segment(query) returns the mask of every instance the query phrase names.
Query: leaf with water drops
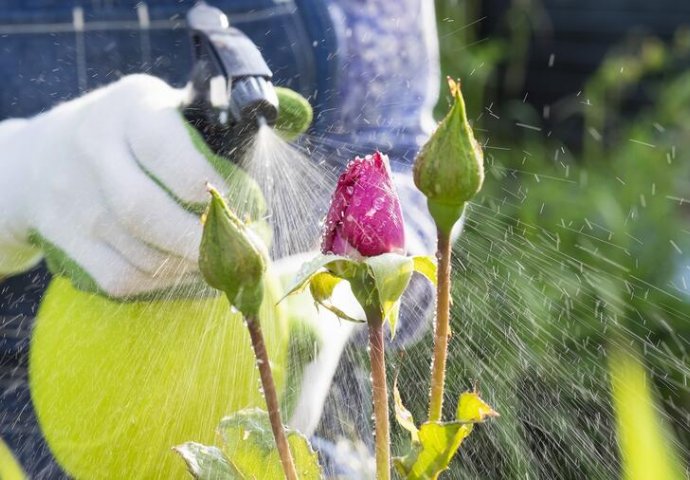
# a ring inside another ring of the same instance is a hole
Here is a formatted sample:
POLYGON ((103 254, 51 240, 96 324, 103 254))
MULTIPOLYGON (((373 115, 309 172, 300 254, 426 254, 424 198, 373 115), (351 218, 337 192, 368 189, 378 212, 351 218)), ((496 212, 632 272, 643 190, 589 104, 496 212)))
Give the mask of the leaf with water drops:
POLYGON ((419 431, 415 424, 414 419, 411 413, 403 404, 397 385, 397 377, 396 377, 393 388, 395 411, 395 416, 399 425, 410 433, 412 442, 415 443, 419 442, 419 431))
MULTIPOLYGON (((304 289, 313 276, 326 267, 335 274, 335 272, 344 272, 348 269, 353 267, 354 261, 344 256, 328 254, 319 254, 313 259, 303 265, 288 288, 285 297, 304 289)), ((336 276, 343 278, 340 274, 336 276)))
POLYGON ((445 423, 427 422, 421 425, 419 432, 419 443, 413 445, 413 450, 407 456, 394 458, 395 469, 408 480, 418 480, 437 479, 440 473, 447 469, 453 457, 464 440, 472 432, 472 425, 468 425, 457 422, 445 423))
POLYGON ((327 271, 316 273, 311 279, 309 283, 311 295, 318 307, 323 307, 341 319, 358 323, 366 323, 366 319, 355 318, 336 306, 331 301, 334 289, 343 280, 327 271))
POLYGON ((479 396, 478 392, 474 391, 468 391, 461 394, 456 412, 456 418, 459 422, 468 423, 479 423, 491 418, 499 416, 499 414, 479 396))
MULTIPOLYGON (((417 440, 413 439, 411 443, 411 450, 405 457, 398 457, 394 459, 394 465, 397 471, 408 480, 420 480, 435 479, 449 467, 450 463, 463 442, 473 430, 475 423, 482 422, 489 418, 498 416, 497 412, 481 399, 476 391, 462 393, 460 397, 456 413, 456 421, 450 422, 426 422, 419 428, 417 440)), ((398 399, 396 399, 396 417, 398 417, 398 399)))
POLYGON ((189 471, 194 478, 200 480, 244 480, 248 478, 238 471, 230 462, 226 457, 222 450, 214 446, 208 446, 193 442, 187 442, 173 448, 183 459, 186 463, 189 471))
POLYGON ((372 308, 380 311, 382 320, 389 320, 392 334, 394 335, 396 326, 401 297, 408 285, 413 272, 417 271, 435 283, 436 266, 432 258, 423 256, 409 257, 394 253, 385 253, 358 261, 344 256, 329 254, 320 254, 312 260, 304 264, 288 289, 286 296, 300 291, 309 285, 313 297, 317 304, 324 306, 342 319, 359 322, 359 320, 348 315, 339 308, 328 301, 333 293, 334 288, 341 279, 348 281, 357 300, 365 310, 372 308))
MULTIPOLYGON (((267 412, 256 408, 243 410, 223 419, 219 427, 219 433, 223 441, 223 450, 232 463, 241 472, 249 478, 261 478, 267 480, 283 480, 284 474, 276 447, 267 412)), ((322 475, 317 456, 309 444, 308 440, 301 433, 291 430, 287 434, 287 439, 292 453, 299 478, 303 480, 321 479, 322 475)))
POLYGON ((417 255, 412 257, 414 264, 414 271, 422 275, 426 278, 435 286, 437 285, 437 265, 434 258, 430 256, 417 255))
POLYGON ((412 273, 416 271, 423 275, 435 285, 436 277, 436 265, 432 258, 427 256, 408 257, 403 255, 392 253, 388 253, 365 259, 364 263, 368 266, 370 275, 375 283, 381 310, 383 318, 389 321, 392 335, 395 335, 400 299, 409 283, 412 273))

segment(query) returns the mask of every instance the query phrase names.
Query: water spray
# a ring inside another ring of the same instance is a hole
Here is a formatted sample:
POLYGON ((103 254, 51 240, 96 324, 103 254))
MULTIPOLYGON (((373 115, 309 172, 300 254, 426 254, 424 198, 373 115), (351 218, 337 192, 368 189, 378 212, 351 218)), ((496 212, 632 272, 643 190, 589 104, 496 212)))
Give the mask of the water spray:
POLYGON ((183 113, 190 123, 200 131, 208 145, 218 154, 231 158, 239 158, 242 151, 248 144, 261 125, 274 126, 278 117, 278 97, 271 81, 272 73, 256 45, 241 31, 229 25, 228 17, 219 9, 200 1, 187 13, 187 22, 190 34, 194 64, 190 79, 190 100, 183 113))

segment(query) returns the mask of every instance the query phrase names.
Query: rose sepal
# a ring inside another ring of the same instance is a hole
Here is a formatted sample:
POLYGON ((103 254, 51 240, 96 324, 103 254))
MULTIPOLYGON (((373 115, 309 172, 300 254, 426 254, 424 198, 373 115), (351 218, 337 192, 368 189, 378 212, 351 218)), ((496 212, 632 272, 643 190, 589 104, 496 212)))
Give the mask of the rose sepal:
POLYGON ((362 322, 362 321, 344 313, 332 305, 329 300, 337 284, 344 280, 349 283, 353 294, 365 313, 374 310, 377 315, 367 315, 368 318, 379 318, 389 322, 392 336, 394 336, 401 297, 407 286, 414 271, 422 275, 432 282, 436 283, 436 267, 435 258, 428 256, 407 256, 395 253, 386 253, 376 256, 363 258, 360 260, 334 254, 321 254, 303 265, 288 290, 286 296, 301 291, 308 286, 317 305, 323 306, 344 320, 362 322))

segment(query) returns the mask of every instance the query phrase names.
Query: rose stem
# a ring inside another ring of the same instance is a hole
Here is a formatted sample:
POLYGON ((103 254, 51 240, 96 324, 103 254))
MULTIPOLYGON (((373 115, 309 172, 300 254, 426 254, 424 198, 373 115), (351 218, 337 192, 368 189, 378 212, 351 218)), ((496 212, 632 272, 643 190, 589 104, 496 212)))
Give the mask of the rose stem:
POLYGON ((246 321, 255 355, 257 365, 260 375, 263 389, 263 393, 267 406, 270 423, 276 443, 284 473, 287 480, 298 480, 296 469, 289 447, 281 418, 278 399, 269 361, 261 328, 259 321, 255 318, 247 317, 246 321))
POLYGON ((438 230, 438 245, 437 258, 438 262, 437 279, 437 307, 434 337, 434 355, 432 365, 432 372, 429 411, 428 415, 429 421, 434 422, 440 421, 442 417, 447 351, 449 334, 450 298, 451 247, 450 232, 443 232, 438 230))
POLYGON ((378 309, 372 309, 366 312, 369 328, 370 360, 371 364, 375 433, 376 480, 390 480, 390 443, 388 398, 386 374, 383 326, 383 320, 378 309))

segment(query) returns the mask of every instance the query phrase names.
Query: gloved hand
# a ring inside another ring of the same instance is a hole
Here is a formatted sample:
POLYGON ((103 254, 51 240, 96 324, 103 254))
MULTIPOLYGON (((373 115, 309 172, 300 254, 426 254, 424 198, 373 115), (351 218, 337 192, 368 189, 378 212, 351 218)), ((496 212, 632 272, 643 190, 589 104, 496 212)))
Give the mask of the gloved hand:
POLYGON ((148 75, 133 75, 27 120, 9 120, 0 124, 0 277, 29 269, 45 254, 50 267, 67 274, 79 288, 98 291, 114 298, 134 297, 156 291, 193 284, 199 280, 197 261, 201 230, 199 214, 207 200, 206 181, 226 194, 234 183, 242 183, 244 194, 252 181, 234 164, 212 154, 195 130, 186 124, 179 110, 186 98, 185 90, 174 89, 161 80, 148 75))

